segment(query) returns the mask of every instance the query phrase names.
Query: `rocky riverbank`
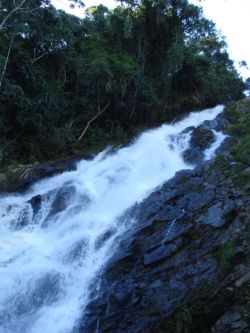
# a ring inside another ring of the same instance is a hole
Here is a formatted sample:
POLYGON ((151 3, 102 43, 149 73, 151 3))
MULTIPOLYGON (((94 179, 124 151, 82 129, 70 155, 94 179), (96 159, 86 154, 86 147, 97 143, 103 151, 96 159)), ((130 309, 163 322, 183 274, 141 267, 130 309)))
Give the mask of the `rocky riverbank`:
MULTIPOLYGON (((185 160, 196 165, 193 170, 182 170, 141 203, 130 209, 126 214, 128 223, 125 234, 117 238, 114 254, 107 263, 101 273, 100 282, 93 287, 91 298, 80 324, 76 331, 80 333, 145 333, 250 333, 250 314, 250 200, 249 196, 250 184, 249 151, 250 101, 246 99, 228 107, 224 113, 212 121, 206 121, 198 127, 188 127, 182 134, 190 133, 191 145, 183 154, 185 160), (227 138, 219 149, 217 158, 204 162, 205 151, 215 140, 217 130, 223 130, 232 136, 227 138), (129 224, 131 218, 135 221, 129 224)), ((9 176, 7 180, 1 182, 1 191, 24 191, 37 180, 74 169, 81 156, 66 161, 26 167, 21 166, 2 176, 9 176)), ((63 211, 69 202, 74 199, 75 190, 71 183, 65 183, 59 191, 49 191, 43 195, 53 199, 48 215, 50 218, 63 211)), ((42 197, 39 193, 28 201, 29 210, 24 209, 16 223, 15 228, 19 229, 27 225, 30 216, 35 220, 39 217, 42 197)), ((113 234, 111 229, 95 245, 100 248, 113 234)))
POLYGON ((78 156, 61 161, 55 162, 50 162, 41 164, 37 163, 28 165, 26 164, 19 164, 11 165, 7 167, 3 167, 0 172, 0 192, 22 192, 37 181, 49 177, 62 173, 66 171, 71 171, 76 170, 76 164, 82 159, 90 159, 94 156, 91 154, 86 154, 82 155, 78 155, 78 156))
MULTIPOLYGON (((138 222, 119 241, 115 254, 108 262, 102 274, 98 292, 94 290, 91 299, 78 332, 101 333, 117 332, 150 333, 204 333, 208 332, 219 333, 250 333, 250 200, 249 196, 250 182, 250 173, 249 166, 234 155, 240 140, 244 140, 243 136, 234 140, 226 140, 217 158, 207 162, 200 162, 194 170, 180 172, 143 202, 128 213, 138 222)), ((212 122, 205 122, 200 128, 192 129, 191 147, 184 157, 199 156, 198 162, 204 148, 213 141, 213 129, 223 126, 230 129, 228 121, 225 117, 212 122)), ((236 109, 243 109, 249 119, 249 100, 240 102, 227 109, 226 116, 230 121, 236 109)), ((239 125, 241 125, 243 113, 237 117, 239 125)), ((233 123, 235 131, 237 124, 233 123)))

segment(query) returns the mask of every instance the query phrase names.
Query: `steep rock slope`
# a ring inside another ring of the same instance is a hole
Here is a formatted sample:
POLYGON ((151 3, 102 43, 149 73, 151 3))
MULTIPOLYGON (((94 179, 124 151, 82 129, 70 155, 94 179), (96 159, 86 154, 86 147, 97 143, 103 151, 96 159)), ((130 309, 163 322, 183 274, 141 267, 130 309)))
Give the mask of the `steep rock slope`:
MULTIPOLYGON (((249 167, 247 163, 249 156, 247 132, 243 130, 249 117, 250 103, 248 99, 229 106, 225 113, 227 118, 233 122, 230 126, 225 118, 215 122, 203 124, 201 140, 195 141, 196 129, 190 142, 206 142, 206 138, 213 136, 203 128, 212 129, 223 126, 236 137, 227 139, 219 150, 220 156, 208 162, 200 163, 193 171, 182 171, 129 212, 137 222, 119 241, 114 255, 104 269, 98 289, 93 291, 92 299, 87 308, 78 332, 139 332, 152 333, 185 332, 242 333, 250 332, 249 312, 250 308, 250 249, 249 245, 250 231, 249 167)), ((193 144, 191 154, 198 148, 193 144)), ((190 150, 185 156, 190 156, 190 150)))

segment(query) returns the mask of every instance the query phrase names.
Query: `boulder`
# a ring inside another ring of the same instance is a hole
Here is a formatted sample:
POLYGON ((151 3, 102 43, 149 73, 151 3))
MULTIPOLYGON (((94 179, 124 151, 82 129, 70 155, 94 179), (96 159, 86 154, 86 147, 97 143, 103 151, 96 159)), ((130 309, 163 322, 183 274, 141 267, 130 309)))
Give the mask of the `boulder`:
POLYGON ((204 150, 210 146, 215 140, 215 136, 212 130, 207 127, 207 126, 203 124, 194 129, 191 136, 190 142, 190 146, 193 148, 200 150, 204 150))
POLYGON ((183 152, 182 156, 185 162, 189 164, 197 164, 202 161, 204 157, 204 153, 201 151, 195 148, 188 148, 183 152))
POLYGON ((221 131, 225 130, 228 125, 230 124, 228 120, 223 113, 220 113, 215 119, 211 120, 206 120, 203 122, 203 126, 204 125, 211 130, 220 131, 221 131))
POLYGON ((213 127, 210 123, 208 124, 204 122, 203 124, 195 128, 194 127, 190 127, 186 128, 183 132, 184 133, 192 132, 191 134, 190 143, 190 147, 183 152, 182 156, 184 160, 186 163, 196 165, 201 162, 204 158, 204 150, 208 148, 215 140, 215 135, 213 131, 210 127, 213 127))

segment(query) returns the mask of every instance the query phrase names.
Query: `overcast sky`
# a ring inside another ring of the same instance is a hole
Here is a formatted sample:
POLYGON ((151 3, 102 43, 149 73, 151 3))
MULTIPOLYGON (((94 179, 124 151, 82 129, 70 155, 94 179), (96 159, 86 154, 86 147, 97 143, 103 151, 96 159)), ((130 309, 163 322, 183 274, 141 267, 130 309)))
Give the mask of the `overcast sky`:
MULTIPOLYGON (((250 69, 238 68, 238 62, 245 60, 250 68, 250 45, 249 41, 250 37, 250 21, 249 17, 250 13, 250 0, 202 0, 200 4, 197 0, 189 0, 189 2, 203 6, 204 15, 215 22, 218 28, 226 39, 230 56, 235 62, 235 64, 244 78, 250 77, 250 69)), ((84 9, 77 9, 74 11, 70 10, 67 5, 67 0, 51 0, 57 8, 61 8, 79 16, 83 16, 84 9)), ((108 7, 111 8, 115 7, 117 3, 113 0, 104 0, 100 1, 96 0, 84 0, 85 8, 102 3, 108 7)))

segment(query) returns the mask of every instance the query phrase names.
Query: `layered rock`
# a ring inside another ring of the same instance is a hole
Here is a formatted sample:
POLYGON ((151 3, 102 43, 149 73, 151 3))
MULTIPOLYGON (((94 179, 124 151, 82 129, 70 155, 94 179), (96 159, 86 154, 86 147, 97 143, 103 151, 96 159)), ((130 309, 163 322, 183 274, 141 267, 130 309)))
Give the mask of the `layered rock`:
MULTIPOLYGON (((225 333, 250 332, 250 323, 246 313, 250 303, 249 271, 250 263, 249 232, 250 200, 246 192, 235 183, 234 179, 237 172, 237 163, 231 160, 230 142, 226 142, 220 150, 226 160, 222 163, 217 159, 200 164, 194 170, 177 172, 176 176, 127 213, 136 221, 117 242, 117 248, 103 270, 98 290, 93 289, 91 298, 77 331, 92 333, 125 333, 129 332, 138 333, 181 332, 204 333, 208 332, 225 333)), ((205 138, 197 140, 197 145, 202 143, 202 147, 195 147, 195 139, 193 139, 193 148, 201 151, 208 146, 212 139, 211 128, 223 126, 227 123, 221 116, 217 122, 202 124, 202 129, 188 129, 199 135, 204 132, 205 138)))

